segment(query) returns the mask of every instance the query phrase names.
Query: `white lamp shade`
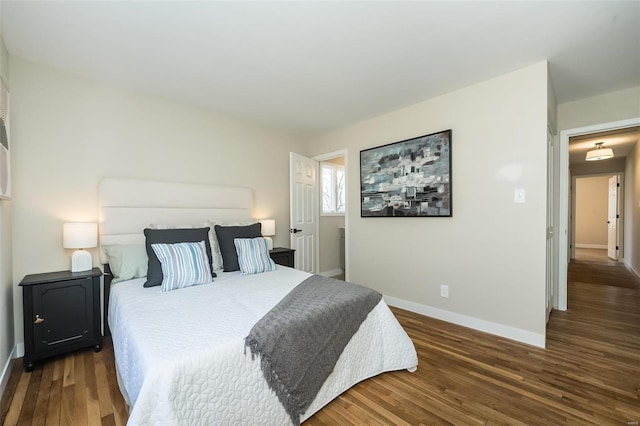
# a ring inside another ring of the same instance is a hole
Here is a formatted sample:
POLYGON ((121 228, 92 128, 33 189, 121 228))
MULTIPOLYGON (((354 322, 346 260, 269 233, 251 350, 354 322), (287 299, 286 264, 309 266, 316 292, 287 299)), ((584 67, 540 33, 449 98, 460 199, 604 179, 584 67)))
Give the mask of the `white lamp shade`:
POLYGON ((261 232, 263 236, 271 236, 275 235, 275 220, 271 219, 266 219, 268 220, 260 220, 261 226, 261 232))
POLYGON ((63 226, 63 248, 71 249, 92 248, 97 246, 97 223, 65 223, 63 226))
POLYGON ((610 148, 597 148, 591 150, 587 152, 586 157, 586 161, 594 161, 608 159, 614 157, 613 150, 610 148))

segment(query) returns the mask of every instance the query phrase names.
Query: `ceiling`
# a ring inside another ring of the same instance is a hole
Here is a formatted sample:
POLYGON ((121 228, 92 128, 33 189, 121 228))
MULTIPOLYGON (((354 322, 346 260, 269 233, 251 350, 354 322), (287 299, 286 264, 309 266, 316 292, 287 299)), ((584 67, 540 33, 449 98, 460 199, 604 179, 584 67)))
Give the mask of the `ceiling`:
POLYGON ((569 164, 584 163, 587 151, 594 148, 596 142, 604 142, 605 148, 612 148, 614 154, 614 158, 626 157, 634 147, 640 140, 640 126, 628 128, 571 137, 569 141, 569 164))
POLYGON ((640 2, 528 2, 442 1, 315 2, 111 1, 1 1, 3 38, 10 54, 41 64, 178 101, 209 108, 222 114, 300 135, 312 135, 376 116, 548 59, 554 88, 560 103, 640 85, 640 2))

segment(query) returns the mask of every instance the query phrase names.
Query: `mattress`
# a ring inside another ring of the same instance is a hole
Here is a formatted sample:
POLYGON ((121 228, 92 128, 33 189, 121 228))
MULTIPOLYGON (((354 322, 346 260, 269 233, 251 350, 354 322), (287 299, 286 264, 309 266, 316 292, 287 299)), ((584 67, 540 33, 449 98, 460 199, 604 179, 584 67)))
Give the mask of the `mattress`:
MULTIPOLYGON (((112 334, 117 371, 121 388, 130 408, 129 425, 290 424, 291 420, 263 377, 259 360, 252 360, 250 353, 244 346, 244 339, 254 324, 284 297, 290 290, 309 276, 306 272, 279 266, 277 271, 243 277, 239 272, 220 273, 214 283, 162 293, 159 287, 143 288, 144 279, 121 282, 112 286, 109 303, 109 324, 112 334)), ((340 357, 334 370, 301 420, 305 420, 341 393, 360 381, 386 371, 417 368, 417 356, 413 344, 382 299, 369 314, 340 357)))

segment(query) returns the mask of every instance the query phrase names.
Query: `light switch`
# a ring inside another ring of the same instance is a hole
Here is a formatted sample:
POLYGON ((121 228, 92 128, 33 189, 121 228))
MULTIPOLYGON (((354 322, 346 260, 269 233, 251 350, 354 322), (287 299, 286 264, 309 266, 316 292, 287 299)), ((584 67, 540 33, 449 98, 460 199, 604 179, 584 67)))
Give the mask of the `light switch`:
POLYGON ((514 192, 514 203, 525 203, 525 189, 516 189, 514 192))

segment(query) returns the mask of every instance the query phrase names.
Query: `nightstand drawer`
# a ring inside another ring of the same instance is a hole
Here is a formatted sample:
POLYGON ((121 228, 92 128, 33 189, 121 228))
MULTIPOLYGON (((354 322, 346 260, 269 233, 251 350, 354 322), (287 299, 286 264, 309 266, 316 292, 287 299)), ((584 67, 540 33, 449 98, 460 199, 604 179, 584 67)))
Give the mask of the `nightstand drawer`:
POLYGON ((293 249, 278 247, 270 250, 270 256, 275 263, 281 265, 289 267, 294 268, 294 256, 295 250, 293 249))

